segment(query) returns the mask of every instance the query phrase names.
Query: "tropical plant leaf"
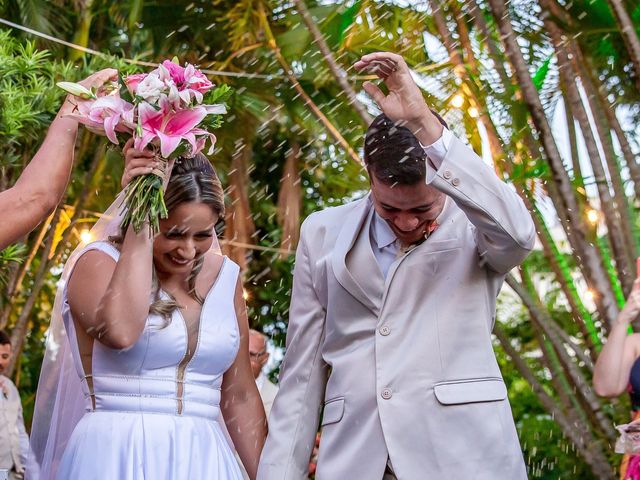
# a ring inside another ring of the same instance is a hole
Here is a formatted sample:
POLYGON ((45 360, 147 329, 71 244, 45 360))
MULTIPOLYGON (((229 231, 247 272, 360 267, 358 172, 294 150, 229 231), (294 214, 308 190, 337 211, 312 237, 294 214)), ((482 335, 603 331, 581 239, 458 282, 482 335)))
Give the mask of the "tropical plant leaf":
POLYGON ((12 264, 19 264, 23 262, 27 249, 26 245, 22 244, 15 244, 9 246, 0 252, 0 285, 5 286, 8 281, 8 275, 12 264))
POLYGON ((539 92, 542 88, 549 72, 549 68, 553 55, 549 56, 537 70, 534 75, 532 79, 534 85, 539 92))

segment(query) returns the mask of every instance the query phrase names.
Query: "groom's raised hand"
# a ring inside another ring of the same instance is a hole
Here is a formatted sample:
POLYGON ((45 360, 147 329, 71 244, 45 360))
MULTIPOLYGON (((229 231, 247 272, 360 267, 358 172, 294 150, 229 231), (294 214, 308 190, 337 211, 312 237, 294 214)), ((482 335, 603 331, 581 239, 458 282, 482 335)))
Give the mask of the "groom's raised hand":
POLYGON ((376 52, 362 56, 360 60, 354 64, 354 68, 360 72, 367 72, 375 74, 384 82, 388 90, 386 95, 377 85, 368 81, 363 84, 363 88, 373 99, 382 111, 392 120, 406 127, 413 132, 422 144, 430 145, 442 136, 442 126, 427 105, 418 86, 413 79, 409 68, 402 56, 388 52, 376 52))

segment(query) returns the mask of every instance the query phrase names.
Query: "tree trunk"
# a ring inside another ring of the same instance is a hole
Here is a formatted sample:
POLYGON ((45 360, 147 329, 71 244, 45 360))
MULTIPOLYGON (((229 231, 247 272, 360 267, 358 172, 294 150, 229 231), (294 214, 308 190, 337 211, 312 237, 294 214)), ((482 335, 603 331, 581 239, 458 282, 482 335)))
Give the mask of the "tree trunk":
POLYGON ((582 405, 592 424, 597 427, 608 440, 614 442, 617 435, 609 419, 602 410, 602 406, 584 376, 577 368, 574 362, 568 355, 563 344, 555 333, 551 326, 553 321, 546 311, 532 295, 510 274, 506 278, 507 284, 515 291, 529 311, 531 320, 539 326, 553 347, 562 367, 566 371, 566 376, 572 385, 578 401, 582 405))
POLYGON ((273 35, 267 18, 262 5, 259 5, 265 36, 267 37, 268 44, 284 71, 287 77, 298 94, 303 100, 305 104, 316 117, 323 125, 344 151, 358 164, 362 166, 362 162, 359 156, 353 149, 347 141, 313 101, 300 84, 293 72, 291 67, 282 54, 273 35))
POLYGON ((11 377, 12 374, 21 352, 25 337, 31 312, 36 302, 49 270, 50 264, 48 260, 55 236, 56 226, 59 220, 63 207, 59 206, 56 210, 53 217, 50 228, 45 241, 40 259, 40 263, 31 288, 31 291, 11 332, 11 341, 13 354, 5 375, 11 377))
POLYGON ((346 77, 344 70, 339 66, 324 37, 317 25, 303 0, 293 0, 297 9, 304 21, 329 68, 334 78, 346 96, 349 102, 357 112, 366 128, 371 123, 373 119, 363 104, 358 100, 355 92, 346 77))
POLYGON ((472 17, 475 26, 486 40, 487 47, 489 51, 489 56, 501 80, 506 92, 513 94, 515 85, 504 67, 504 53, 498 47, 487 24, 480 6, 477 5, 474 0, 467 0, 466 5, 469 12, 472 17))
POLYGON ((567 98, 565 80, 564 76, 561 76, 560 81, 562 86, 561 90, 564 102, 566 120, 568 131, 568 135, 573 171, 573 182, 580 195, 579 194, 580 203, 586 203, 586 189, 584 183, 584 177, 582 173, 579 156, 576 133, 575 120, 570 102, 564 100, 567 98))
MULTIPOLYGON (((511 171, 509 154, 503 148, 505 142, 501 139, 493 122, 487 113, 487 101, 482 86, 470 81, 466 65, 470 68, 474 78, 481 78, 477 63, 473 57, 473 51, 466 24, 459 18, 459 13, 451 3, 459 29, 460 42, 468 58, 465 64, 455 48, 453 40, 442 15, 441 9, 436 6, 435 1, 431 0, 431 5, 434 15, 434 20, 445 45, 450 54, 451 61, 454 65, 455 71, 463 81, 463 86, 469 84, 472 90, 469 94, 474 102, 478 105, 481 112, 480 118, 486 130, 493 158, 496 164, 496 170, 501 176, 504 169, 511 171), (504 163, 504 167, 499 167, 500 163, 504 163)), ((555 185, 551 183, 546 186, 550 192, 555 207, 565 229, 570 228, 571 224, 555 185)), ((537 145, 528 127, 523 133, 524 143, 529 151, 531 158, 537 158, 537 145)), ((567 231, 568 239, 580 258, 584 258, 586 254, 581 253, 583 245, 578 243, 567 231)), ((605 310, 602 306, 600 299, 595 298, 600 312, 604 314, 605 310)), ((505 79, 508 83, 504 86, 507 91, 513 90, 513 86, 509 80, 505 79)), ((579 265, 589 282, 594 283, 587 275, 583 266, 580 262, 579 265)), ((523 199, 527 202, 523 191, 515 186, 523 199)), ((487 23, 479 22, 486 28, 487 23)), ((484 19, 480 13, 478 17, 484 19)), ((478 8, 473 9, 478 13, 478 8)))
POLYGON ((229 242, 226 247, 227 253, 240 267, 243 272, 247 270, 247 249, 236 244, 249 244, 254 243, 253 238, 255 227, 250 209, 248 192, 249 186, 249 174, 248 167, 252 152, 251 143, 245 139, 236 149, 233 155, 230 171, 228 175, 229 182, 228 195, 231 201, 225 217, 225 239, 229 242))
POLYGON ((589 351, 584 347, 573 340, 556 322, 550 324, 552 329, 558 337, 565 345, 566 347, 571 349, 575 354, 579 361, 583 363, 588 372, 591 374, 593 373, 594 365, 593 359, 588 354, 589 351))
MULTIPOLYGON (((302 205, 302 194, 300 172, 298 164, 301 153, 300 147, 296 140, 292 140, 290 148, 286 154, 286 160, 282 176, 277 205, 277 214, 278 222, 282 228, 281 247, 284 250, 295 250, 299 239, 300 220, 302 205)), ((284 259, 288 258, 288 254, 282 253, 280 258, 284 259)))
MULTIPOLYGON (((602 86, 598 87, 597 82, 593 77, 590 60, 584 56, 578 42, 572 41, 573 64, 582 72, 581 78, 585 78, 588 83, 589 97, 593 104, 592 111, 597 110, 598 114, 593 114, 595 118, 606 124, 608 148, 614 152, 611 136, 612 129, 618 141, 633 184, 636 201, 640 200, 640 166, 629 144, 627 137, 620 124, 616 115, 616 106, 610 103, 602 86)), ((637 247, 638 233, 633 220, 635 213, 627 200, 625 192, 624 197, 630 221, 631 233, 630 237, 632 257, 631 261, 634 265, 637 254, 637 247)))
MULTIPOLYGON (((502 58, 502 54, 495 45, 480 9, 477 5, 472 5, 469 9, 473 14, 475 23, 486 38, 494 59, 502 58)), ((547 187, 557 212, 565 229, 571 228, 564 204, 554 183, 548 183, 547 187)), ((572 294, 568 285, 573 286, 573 280, 568 276, 560 274, 559 268, 554 269, 570 303, 575 307, 582 304, 574 288, 572 294)), ((571 234, 567 232, 568 240, 578 254, 579 266, 590 283, 595 283, 588 275, 589 271, 584 268, 581 259, 587 256, 581 251, 584 244, 579 244, 571 234)), ((490 143, 493 152, 496 146, 501 149, 504 143, 497 133, 494 125, 489 126, 485 119, 482 119, 490 139, 495 138, 490 143)), ((528 128, 523 133, 524 143, 529 151, 532 158, 537 158, 537 145, 528 128)), ((453 43, 447 28, 443 21, 437 15, 434 19, 444 39, 444 43, 449 50, 453 43)), ((597 334, 592 327, 588 336, 581 319, 576 318, 580 325, 590 347, 590 353, 595 356, 595 352, 591 340, 599 342, 597 334)), ((461 42, 468 57, 473 54, 466 26, 464 26, 459 33, 461 42)), ((573 310, 575 316, 584 314, 583 319, 589 325, 593 324, 591 317, 583 306, 573 310)), ((512 91, 514 86, 504 71, 502 78, 506 91, 512 91)), ((521 197, 529 206, 530 212, 534 208, 524 192, 516 185, 521 197)), ((480 76, 475 60, 468 62, 476 79, 480 76)), ((602 305, 601 298, 596 298, 596 304, 604 319, 606 311, 602 305)), ((545 248, 548 258, 557 259, 558 255, 551 255, 550 248, 545 248)), ((453 61, 460 61, 459 56, 451 55, 453 61)), ((462 72, 466 71, 463 64, 456 71, 462 72)), ((481 92, 482 102, 486 107, 486 99, 481 92)), ((550 245, 545 239, 541 239, 544 245, 550 245)), ((506 160, 507 155, 504 153, 500 156, 506 160)), ((459 27, 463 22, 457 20, 459 27)), ((499 60, 496 64, 502 66, 499 60)), ((438 8, 433 11, 439 13, 438 8)), ((505 166, 509 171, 509 164, 505 166)), ((599 255, 597 260, 601 263, 599 255)), ((435 7, 433 1, 431 7, 435 7)), ((478 91, 483 92, 482 87, 478 91)), ((577 153, 573 158, 577 159, 577 153)))
MULTIPOLYGON (((616 204, 621 220, 621 228, 625 241, 631 267, 631 277, 633 281, 637 252, 631 207, 627 197, 621 174, 621 165, 615 150, 612 139, 612 126, 610 110, 615 118, 615 106, 610 104, 597 86, 591 70, 587 67, 589 63, 582 53, 576 40, 567 42, 571 56, 571 64, 576 75, 580 78, 582 86, 586 94, 596 130, 605 155, 607 167, 612 184, 616 204)), ((627 161, 632 169, 635 161, 627 161)), ((620 144, 624 155, 624 147, 620 144)))
MULTIPOLYGON (((575 415, 579 420, 579 424, 588 425, 591 423, 586 412, 574 396, 572 387, 569 383, 566 372, 560 360, 552 342, 548 337, 536 317, 537 311, 532 311, 521 297, 521 301, 527 310, 532 321, 532 328, 542 354, 540 358, 542 368, 548 369, 550 374, 550 382, 554 392, 565 411, 569 415, 575 415)), ((523 289, 529 297, 538 299, 535 292, 535 287, 524 263, 519 268, 523 284, 521 285, 511 276, 511 280, 519 287, 514 290, 517 296, 521 296, 523 289)))
MULTIPOLYGON (((78 23, 73 38, 72 43, 84 47, 88 47, 93 16, 92 8, 93 0, 87 0, 81 2, 78 11, 78 23)), ((69 61, 73 62, 81 58, 84 54, 84 52, 73 48, 69 50, 68 57, 69 61)))
POLYGON ((507 55, 512 65, 522 91, 523 99, 528 107, 545 152, 553 176, 553 180, 557 185, 562 203, 570 224, 564 226, 568 235, 574 236, 581 247, 581 251, 584 256, 583 262, 588 273, 587 277, 593 280, 591 287, 596 289, 602 297, 602 303, 606 314, 604 318, 609 324, 613 323, 619 312, 605 269, 595 249, 588 241, 584 220, 577 214, 580 210, 574 195, 570 179, 564 167, 560 153, 554 139, 541 102, 516 39, 516 35, 510 22, 505 3, 501 0, 488 0, 492 13, 500 31, 507 55))
POLYGON ((616 477, 603 451, 601 442, 596 439, 591 432, 587 431, 581 423, 575 423, 575 418, 568 417, 557 404, 555 400, 549 395, 531 370, 510 343, 507 337, 497 323, 493 330, 502 347, 522 376, 529 384, 542 405, 561 429, 566 436, 575 446, 580 455, 590 467, 597 479, 604 480, 615 480, 616 477))
POLYGON ((571 313, 581 332, 592 362, 597 359, 597 348, 601 345, 599 336, 590 313, 584 306, 576 288, 568 265, 563 255, 559 250, 547 226, 541 213, 530 197, 528 192, 523 192, 522 196, 529 210, 533 213, 532 217, 536 226, 536 230, 544 251, 545 255, 570 307, 571 313))
MULTIPOLYGON (((566 87, 567 99, 571 106, 572 111, 580 126, 585 144, 593 170, 595 183, 600 197, 600 205, 609 234, 614 260, 626 294, 630 291, 633 281, 629 282, 631 269, 629 246, 625 236, 625 212, 624 205, 618 206, 614 203, 614 199, 611 195, 609 186, 598 148, 588 116, 575 81, 575 77, 578 73, 573 70, 566 47, 566 41, 562 39, 561 33, 557 25, 546 16, 544 20, 545 28, 550 35, 556 51, 560 73, 566 87)), ((541 0, 542 8, 550 8, 547 0, 541 0)), ((611 177, 617 173, 617 168, 611 177)))
MULTIPOLYGON (((608 101, 606 92, 603 92, 604 87, 592 76, 593 67, 589 58, 585 57, 579 44, 574 38, 570 42, 573 57, 572 61, 576 69, 583 73, 581 77, 589 79, 593 87, 592 89, 597 95, 601 111, 603 111, 611 127, 619 138, 620 145, 634 184, 635 197, 640 199, 640 166, 630 148, 626 136, 622 130, 615 114, 615 106, 608 101)), ((560 18, 563 23, 576 30, 580 28, 576 23, 556 0, 550 0, 550 10, 553 16, 560 18)))
POLYGON ((626 9, 622 0, 608 0, 615 17, 620 27, 622 37, 626 46, 632 62, 636 87, 636 89, 640 90, 640 41, 632 21, 626 9))
MULTIPOLYGON (((628 140, 627 135, 620 124, 616 114, 615 107, 611 106, 607 107, 603 108, 603 109, 620 145, 626 164, 629 169, 631 179, 634 185, 634 192, 637 201, 640 201, 640 164, 638 164, 637 158, 632 150, 628 140)), ((601 99, 605 100, 603 97, 601 91, 600 93, 601 99)))
MULTIPOLYGON (((454 67, 454 71, 457 77, 461 79, 474 106, 478 109, 479 118, 487 132, 491 154, 497 174, 502 176, 502 170, 506 162, 506 156, 502 146, 502 142, 495 126, 487 112, 485 96, 483 95, 481 86, 476 85, 468 75, 464 60, 455 45, 445 19, 442 9, 435 0, 429 0, 433 18, 441 38, 449 54, 450 61, 454 67)), ((477 77, 479 74, 468 33, 463 21, 458 23, 461 42, 465 49, 468 64, 477 77)))

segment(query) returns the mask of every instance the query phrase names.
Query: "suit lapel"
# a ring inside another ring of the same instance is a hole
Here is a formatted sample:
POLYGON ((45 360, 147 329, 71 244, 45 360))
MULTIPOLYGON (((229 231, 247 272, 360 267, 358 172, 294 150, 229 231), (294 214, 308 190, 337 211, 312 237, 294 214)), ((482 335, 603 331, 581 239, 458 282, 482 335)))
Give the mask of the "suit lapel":
POLYGON ((365 221, 360 229, 353 246, 346 256, 346 265, 347 269, 375 307, 372 311, 377 315, 379 312, 379 308, 384 290, 385 281, 372 248, 371 237, 370 232, 373 219, 374 209, 370 207, 365 221))
MULTIPOLYGON (((354 276, 347 266, 347 257, 351 252, 358 238, 365 235, 359 235, 368 224, 369 215, 372 209, 368 196, 359 202, 360 203, 345 219, 340 232, 338 235, 332 256, 332 266, 334 274, 339 283, 356 299, 368 308, 374 312, 378 312, 378 302, 374 302, 354 276)), ((356 258, 350 258, 349 264, 353 265, 361 261, 356 258)), ((361 266, 371 269, 371 264, 361 266)), ((356 257, 360 257, 360 252, 358 252, 356 257)), ((368 239, 368 232, 363 232, 367 234, 366 239, 368 239)))

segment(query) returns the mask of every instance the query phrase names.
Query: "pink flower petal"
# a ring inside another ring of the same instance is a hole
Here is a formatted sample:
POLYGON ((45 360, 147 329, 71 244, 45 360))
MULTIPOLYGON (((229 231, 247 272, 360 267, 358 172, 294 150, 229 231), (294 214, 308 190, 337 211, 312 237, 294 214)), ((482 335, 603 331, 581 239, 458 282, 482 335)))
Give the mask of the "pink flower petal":
POLYGON ((214 104, 210 105, 202 105, 202 107, 206 109, 208 114, 226 114, 227 110, 224 104, 214 104))
POLYGON ((185 80, 185 68, 169 60, 165 60, 160 66, 165 69, 168 73, 171 79, 178 85, 182 84, 185 80))
POLYGON ((138 85, 147 75, 146 73, 142 73, 138 74, 133 74, 128 76, 123 80, 129 92, 133 95, 135 95, 135 92, 138 85))
POLYGON ((209 136, 211 143, 210 147, 207 153, 209 154, 207 155, 211 155, 214 153, 215 145, 217 141, 217 139, 215 135, 211 133, 209 136))
POLYGON ((196 154, 197 152, 197 148, 196 137, 191 131, 183 136, 184 139, 190 144, 191 148, 191 152, 190 152, 192 156, 196 154))
POLYGON ((163 119, 163 114, 161 111, 157 111, 149 104, 143 101, 138 107, 138 113, 141 125, 142 125, 143 129, 147 129, 152 130, 161 128, 163 119))
POLYGON ((160 140, 161 154, 163 158, 168 158, 173 153, 180 143, 182 137, 178 135, 166 135, 165 133, 158 131, 157 134, 160 140))
POLYGON ((143 133, 141 137, 134 136, 134 148, 138 150, 143 150, 157 137, 156 133, 151 131, 143 130, 143 133))
POLYGON ((118 124, 120 120, 120 114, 116 114, 105 118, 104 123, 104 128, 108 139, 113 143, 117 145, 119 143, 115 131, 115 129, 118 124))
POLYGON ((189 132, 199 124, 207 115, 206 109, 199 107, 195 107, 197 108, 181 110, 177 112, 167 121, 163 131, 168 134, 173 135, 182 135, 189 132))

